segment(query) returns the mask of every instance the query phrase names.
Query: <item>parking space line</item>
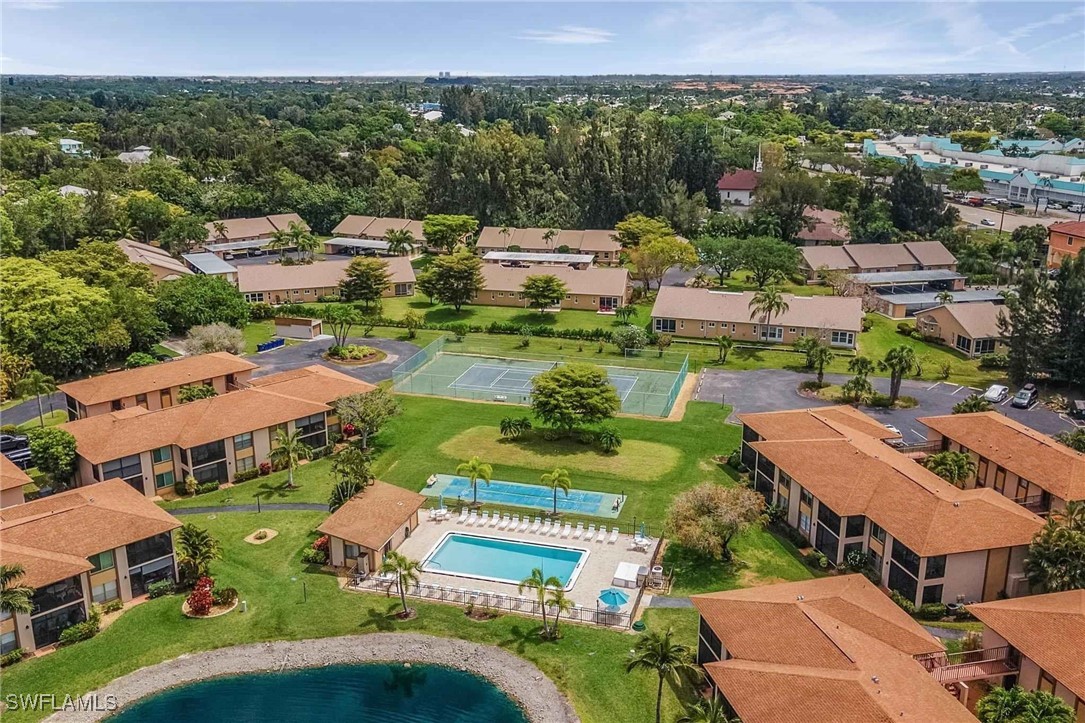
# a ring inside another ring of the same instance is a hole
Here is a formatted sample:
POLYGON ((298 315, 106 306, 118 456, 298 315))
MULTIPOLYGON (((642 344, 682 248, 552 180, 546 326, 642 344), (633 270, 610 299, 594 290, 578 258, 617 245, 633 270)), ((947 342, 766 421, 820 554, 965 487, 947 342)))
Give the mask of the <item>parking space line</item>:
POLYGON ((958 392, 965 388, 963 385, 957 387, 950 395, 954 395, 958 392))
POLYGON ((939 381, 934 384, 926 389, 926 391, 930 391, 942 384, 943 383, 939 381))

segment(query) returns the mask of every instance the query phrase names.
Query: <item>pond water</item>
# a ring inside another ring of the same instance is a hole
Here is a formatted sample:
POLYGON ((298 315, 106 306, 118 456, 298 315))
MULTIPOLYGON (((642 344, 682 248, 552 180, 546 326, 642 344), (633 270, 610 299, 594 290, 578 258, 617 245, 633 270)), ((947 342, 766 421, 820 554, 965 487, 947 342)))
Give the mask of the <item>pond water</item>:
POLYGON ((476 723, 481 720, 499 723, 526 723, 526 716, 513 701, 489 681, 469 673, 433 665, 365 664, 361 665, 340 665, 275 673, 250 674, 211 679, 169 690, 132 705, 109 720, 125 723, 153 720, 166 720, 172 723, 206 723, 210 721, 249 721, 253 722, 288 721, 295 723, 338 721, 425 723, 476 723))

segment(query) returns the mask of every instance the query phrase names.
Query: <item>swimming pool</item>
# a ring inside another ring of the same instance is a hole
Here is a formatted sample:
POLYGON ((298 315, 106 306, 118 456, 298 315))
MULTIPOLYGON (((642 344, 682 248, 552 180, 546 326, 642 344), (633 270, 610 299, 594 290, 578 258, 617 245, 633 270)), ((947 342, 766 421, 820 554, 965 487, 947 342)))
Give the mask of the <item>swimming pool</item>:
POLYGON ((554 545, 549 545, 454 532, 448 532, 434 547, 426 557, 422 566, 425 571, 517 585, 532 574, 533 568, 541 568, 544 578, 556 577, 563 583, 565 591, 571 589, 590 554, 588 550, 554 545))
MULTIPOLYGON (((553 491, 545 486, 497 480, 492 480, 489 484, 479 481, 478 486, 478 502, 525 507, 550 511, 553 507, 553 491)), ((557 498, 558 511, 615 519, 619 516, 623 500, 620 495, 571 488, 567 494, 559 491, 557 498)), ((443 497, 446 502, 456 500, 471 501, 473 496, 470 481, 464 477, 437 473, 435 485, 424 487, 422 494, 432 497, 443 497)))

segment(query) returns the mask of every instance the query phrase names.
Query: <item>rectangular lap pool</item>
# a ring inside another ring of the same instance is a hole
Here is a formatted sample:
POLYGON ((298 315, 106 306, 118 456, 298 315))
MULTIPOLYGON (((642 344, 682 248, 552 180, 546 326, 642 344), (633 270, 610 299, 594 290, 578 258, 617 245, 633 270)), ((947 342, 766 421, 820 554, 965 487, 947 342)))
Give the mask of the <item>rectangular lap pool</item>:
POLYGON ((539 544, 449 531, 425 557, 422 567, 426 572, 445 574, 517 585, 530 576, 534 568, 541 568, 544 578, 553 576, 562 581, 565 590, 571 589, 590 554, 588 550, 545 544, 539 544))

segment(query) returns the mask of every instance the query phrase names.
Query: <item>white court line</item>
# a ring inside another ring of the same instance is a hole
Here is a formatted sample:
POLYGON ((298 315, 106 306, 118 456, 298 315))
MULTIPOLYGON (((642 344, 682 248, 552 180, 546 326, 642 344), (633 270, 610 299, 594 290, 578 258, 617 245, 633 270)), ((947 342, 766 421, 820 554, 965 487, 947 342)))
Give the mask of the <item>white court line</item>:
POLYGON ((632 385, 621 395, 620 402, 624 403, 639 380, 639 378, 635 377, 620 377, 627 379, 631 378, 634 380, 632 385))

